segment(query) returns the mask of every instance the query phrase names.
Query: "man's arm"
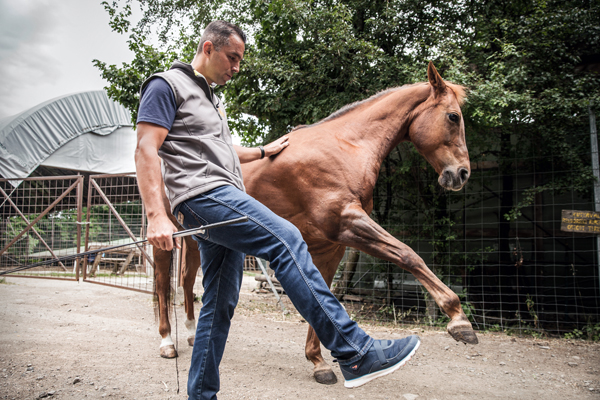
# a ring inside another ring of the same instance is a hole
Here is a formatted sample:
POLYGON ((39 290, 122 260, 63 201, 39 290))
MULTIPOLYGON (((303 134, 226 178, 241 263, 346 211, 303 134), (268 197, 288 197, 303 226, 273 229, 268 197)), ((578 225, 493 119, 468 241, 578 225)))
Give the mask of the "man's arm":
POLYGON ((138 122, 137 127, 137 146, 135 152, 135 160, 138 185, 145 205, 148 221, 147 237, 150 244, 164 250, 172 250, 174 242, 172 236, 178 230, 169 219, 163 200, 165 194, 160 165, 160 159, 158 155, 158 150, 164 141, 168 133, 166 128, 147 122, 138 122))
MULTIPOLYGON (((241 164, 246 163, 261 159, 261 152, 260 148, 248 148, 240 146, 234 145, 234 150, 236 151, 241 164)), ((276 154, 280 152, 289 145, 288 138, 287 136, 284 136, 265 146, 264 147, 265 157, 269 157, 276 154)))

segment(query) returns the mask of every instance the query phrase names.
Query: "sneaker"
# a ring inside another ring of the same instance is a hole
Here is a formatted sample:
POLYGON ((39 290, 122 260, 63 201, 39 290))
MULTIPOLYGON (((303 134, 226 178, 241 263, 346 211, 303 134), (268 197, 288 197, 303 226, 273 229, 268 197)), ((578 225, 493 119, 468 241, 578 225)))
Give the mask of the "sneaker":
POLYGON ((384 375, 394 372, 412 358, 420 344, 419 336, 412 335, 406 338, 395 340, 375 340, 373 344, 366 354, 361 359, 354 363, 345 365, 340 364, 340 368, 345 379, 345 387, 350 388, 358 387, 384 375))

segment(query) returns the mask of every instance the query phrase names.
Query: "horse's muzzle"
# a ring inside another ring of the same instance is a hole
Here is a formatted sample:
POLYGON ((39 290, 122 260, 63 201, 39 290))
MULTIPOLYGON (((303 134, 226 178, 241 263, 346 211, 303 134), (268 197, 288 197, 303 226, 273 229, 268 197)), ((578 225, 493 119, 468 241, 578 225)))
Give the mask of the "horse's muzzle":
POLYGON ((461 189, 465 185, 469 178, 470 174, 469 170, 467 168, 461 167, 455 170, 449 167, 445 169, 440 175, 438 179, 438 183, 443 187, 448 190, 457 191, 461 189))

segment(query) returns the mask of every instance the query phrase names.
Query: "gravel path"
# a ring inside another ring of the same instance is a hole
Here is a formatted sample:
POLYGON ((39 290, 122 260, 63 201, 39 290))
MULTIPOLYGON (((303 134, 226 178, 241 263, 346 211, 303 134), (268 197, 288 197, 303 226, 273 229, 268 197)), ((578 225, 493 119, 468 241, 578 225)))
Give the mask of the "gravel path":
MULTIPOLYGON (((422 337, 422 345, 413 360, 393 374, 356 389, 344 389, 338 365, 331 363, 340 381, 332 386, 319 385, 312 379, 312 365, 303 358, 307 324, 293 311, 284 318, 269 295, 258 295, 250 291, 251 284, 243 288, 221 369, 222 384, 219 400, 257 399, 387 399, 416 400, 439 399, 600 399, 600 344, 550 339, 513 338, 502 334, 479 334, 480 344, 472 347, 456 343, 445 332, 402 329, 360 324, 376 338, 396 338, 415 332, 422 337)), ((185 341, 183 307, 177 307, 180 354, 178 361, 180 393, 176 394, 177 386, 176 360, 160 359, 158 349, 160 342, 150 295, 92 284, 40 279, 7 278, 0 286, 0 399, 98 399, 107 397, 127 399, 185 399, 187 376, 191 352, 185 341)))

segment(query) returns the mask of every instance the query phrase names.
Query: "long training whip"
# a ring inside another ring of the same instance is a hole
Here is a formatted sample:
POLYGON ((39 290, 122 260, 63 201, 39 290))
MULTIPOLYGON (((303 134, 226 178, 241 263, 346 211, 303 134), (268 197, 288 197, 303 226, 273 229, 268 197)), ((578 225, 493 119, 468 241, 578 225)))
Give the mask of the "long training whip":
MULTIPOLYGON (((32 268, 49 265, 59 262, 75 259, 92 254, 101 253, 123 247, 145 243, 149 240, 147 239, 108 247, 60 257, 27 265, 20 266, 13 269, 0 272, 0 276, 32 268)), ((241 217, 216 223, 206 225, 177 232, 172 235, 174 239, 176 238, 190 236, 198 233, 203 234, 207 230, 238 223, 245 222, 249 219, 246 216, 241 217)))

